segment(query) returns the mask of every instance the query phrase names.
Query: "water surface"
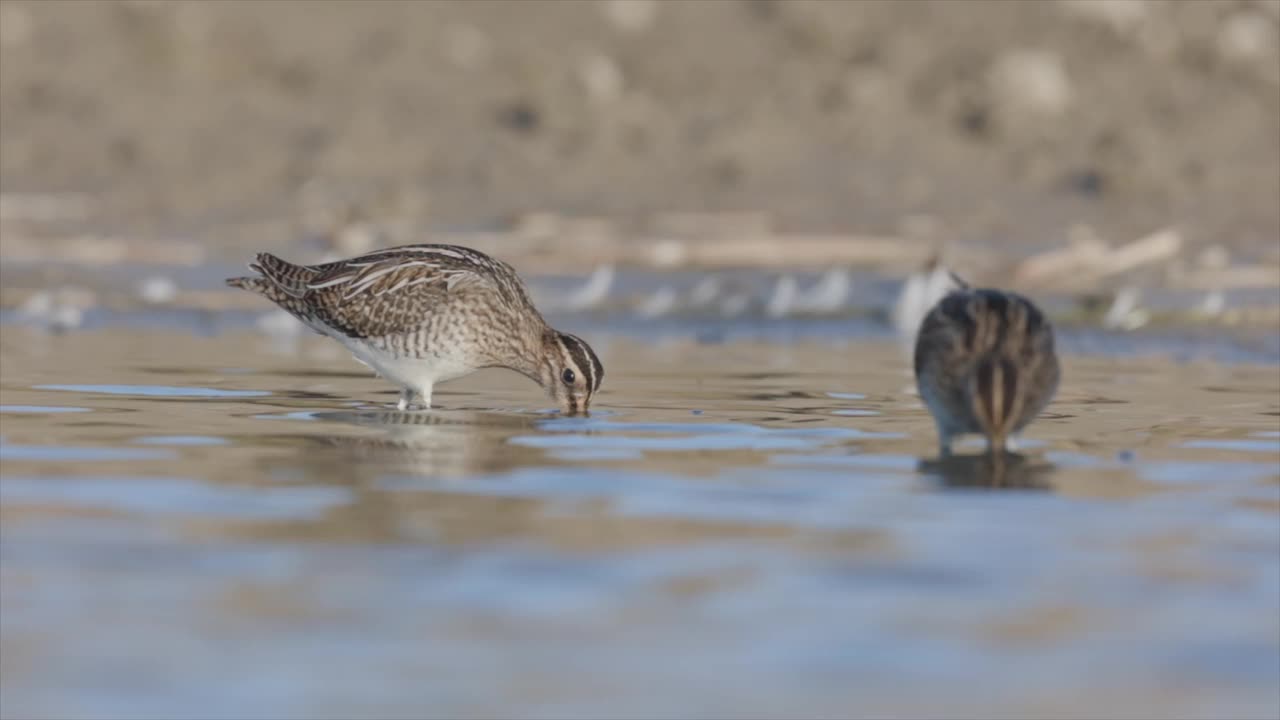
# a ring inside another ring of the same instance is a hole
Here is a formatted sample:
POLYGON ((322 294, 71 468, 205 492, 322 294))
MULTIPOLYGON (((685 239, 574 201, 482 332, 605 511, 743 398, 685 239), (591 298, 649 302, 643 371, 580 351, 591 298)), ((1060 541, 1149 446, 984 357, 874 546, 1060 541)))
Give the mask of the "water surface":
POLYGON ((233 329, 212 337, 110 328, 52 337, 9 324, 0 336, 0 627, 5 717, 704 717, 860 716, 1275 717, 1280 710, 1280 380, 1275 365, 1171 362, 1138 354, 1067 355, 1061 396, 1028 435, 1025 454, 996 471, 981 454, 937 461, 932 428, 896 347, 880 339, 723 340, 594 334, 608 374, 591 418, 561 418, 525 379, 493 370, 437 388, 435 412, 395 413, 395 392, 317 337, 286 353, 257 334, 233 329))

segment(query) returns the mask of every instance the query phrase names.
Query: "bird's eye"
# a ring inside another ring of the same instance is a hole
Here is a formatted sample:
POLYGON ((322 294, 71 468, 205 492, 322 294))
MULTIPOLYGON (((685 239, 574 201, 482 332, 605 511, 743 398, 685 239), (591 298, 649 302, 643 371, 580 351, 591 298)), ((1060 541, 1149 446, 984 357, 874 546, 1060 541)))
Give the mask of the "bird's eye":
POLYGON ((575 372, 571 369, 567 368, 562 372, 562 379, 565 384, 571 385, 575 382, 576 378, 575 372))

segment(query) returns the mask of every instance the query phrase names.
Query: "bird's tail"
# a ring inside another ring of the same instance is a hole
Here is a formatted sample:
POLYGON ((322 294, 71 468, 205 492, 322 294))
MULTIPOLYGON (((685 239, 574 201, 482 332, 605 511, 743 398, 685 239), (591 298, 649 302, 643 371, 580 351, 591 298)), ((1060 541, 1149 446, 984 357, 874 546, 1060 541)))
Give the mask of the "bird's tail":
POLYGON ((242 289, 261 294, 266 294, 269 283, 261 277, 236 277, 226 279, 226 284, 231 287, 242 289))
POLYGON ((250 264, 250 268, 261 274, 268 280, 290 295, 300 296, 306 293, 308 283, 316 273, 314 269, 306 266, 293 264, 269 253, 259 253, 256 257, 256 262, 250 264))
POLYGON ((1024 381, 1016 363, 1007 358, 993 354, 985 357, 977 363, 969 385, 969 398, 973 415, 989 440, 992 453, 1004 450, 1022 409, 1024 381))
POLYGON ((249 264, 250 269, 260 274, 260 277, 244 277, 230 278, 226 280, 227 285, 257 293, 278 302, 284 297, 300 297, 305 294, 308 281, 315 272, 311 268, 290 263, 269 253, 258 253, 255 262, 249 264))

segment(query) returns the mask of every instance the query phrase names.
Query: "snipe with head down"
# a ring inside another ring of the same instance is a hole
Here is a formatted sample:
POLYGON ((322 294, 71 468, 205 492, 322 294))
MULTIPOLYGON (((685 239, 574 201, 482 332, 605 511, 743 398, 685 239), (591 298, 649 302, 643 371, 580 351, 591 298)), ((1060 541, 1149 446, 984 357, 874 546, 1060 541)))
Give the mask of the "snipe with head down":
POLYGON ((942 455, 950 454, 952 441, 957 435, 976 433, 986 436, 991 454, 1004 453, 1013 439, 1048 405, 1055 393, 1061 376, 1052 327, 1041 311, 1029 299, 1012 292, 963 286, 942 298, 925 317, 918 332, 914 354, 914 369, 920 394, 935 420, 942 455))
POLYGON ((359 360, 402 389, 398 406, 402 411, 417 403, 430 408, 433 385, 489 367, 507 367, 539 383, 566 413, 586 412, 604 376, 602 364, 590 346, 578 337, 550 328, 534 305, 521 279, 509 265, 478 251, 458 246, 422 244, 388 248, 345 260, 309 266, 292 264, 268 253, 261 253, 249 267, 260 275, 227 279, 227 284, 263 295, 315 331, 341 342, 359 360))

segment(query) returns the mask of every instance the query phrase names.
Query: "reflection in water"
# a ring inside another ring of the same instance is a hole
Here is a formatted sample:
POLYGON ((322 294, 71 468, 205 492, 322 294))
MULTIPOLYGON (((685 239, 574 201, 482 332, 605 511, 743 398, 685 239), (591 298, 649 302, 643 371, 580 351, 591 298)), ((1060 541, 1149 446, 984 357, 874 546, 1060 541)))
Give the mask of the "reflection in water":
POLYGON ((166 333, 67 335, 52 353, 6 329, 0 336, 0 638, 6 716, 215 717, 565 717, 1130 716, 1276 717, 1280 654, 1275 559, 1280 552, 1280 386, 1274 369, 1074 360, 1059 402, 1033 426, 1034 455, 1007 457, 999 467, 983 454, 920 461, 936 447, 933 427, 893 346, 860 345, 855 366, 847 346, 750 344, 614 344, 599 414, 566 419, 533 412, 545 402, 517 377, 477 376, 448 385, 446 409, 407 414, 364 407, 388 398, 379 380, 347 371, 348 360, 265 355, 239 337, 175 339, 166 333), (1030 488, 1053 492, 938 492, 953 488, 1030 488))
POLYGON ((1025 489, 1046 490, 1052 489, 1049 479, 1055 467, 1045 460, 1014 453, 995 455, 984 453, 970 455, 955 455, 929 460, 921 460, 918 467, 919 472, 939 480, 945 487, 959 488, 1025 489))
POLYGON ((304 468, 310 477, 329 478, 339 475, 346 480, 375 478, 389 474, 416 476, 426 478, 453 478, 501 473, 517 468, 544 464, 540 453, 509 443, 511 438, 534 429, 541 418, 528 414, 440 410, 414 412, 382 411, 338 411, 312 413, 311 419, 363 428, 373 432, 358 434, 340 432, 297 436, 292 443, 298 449, 295 456, 273 459, 272 463, 304 468))

